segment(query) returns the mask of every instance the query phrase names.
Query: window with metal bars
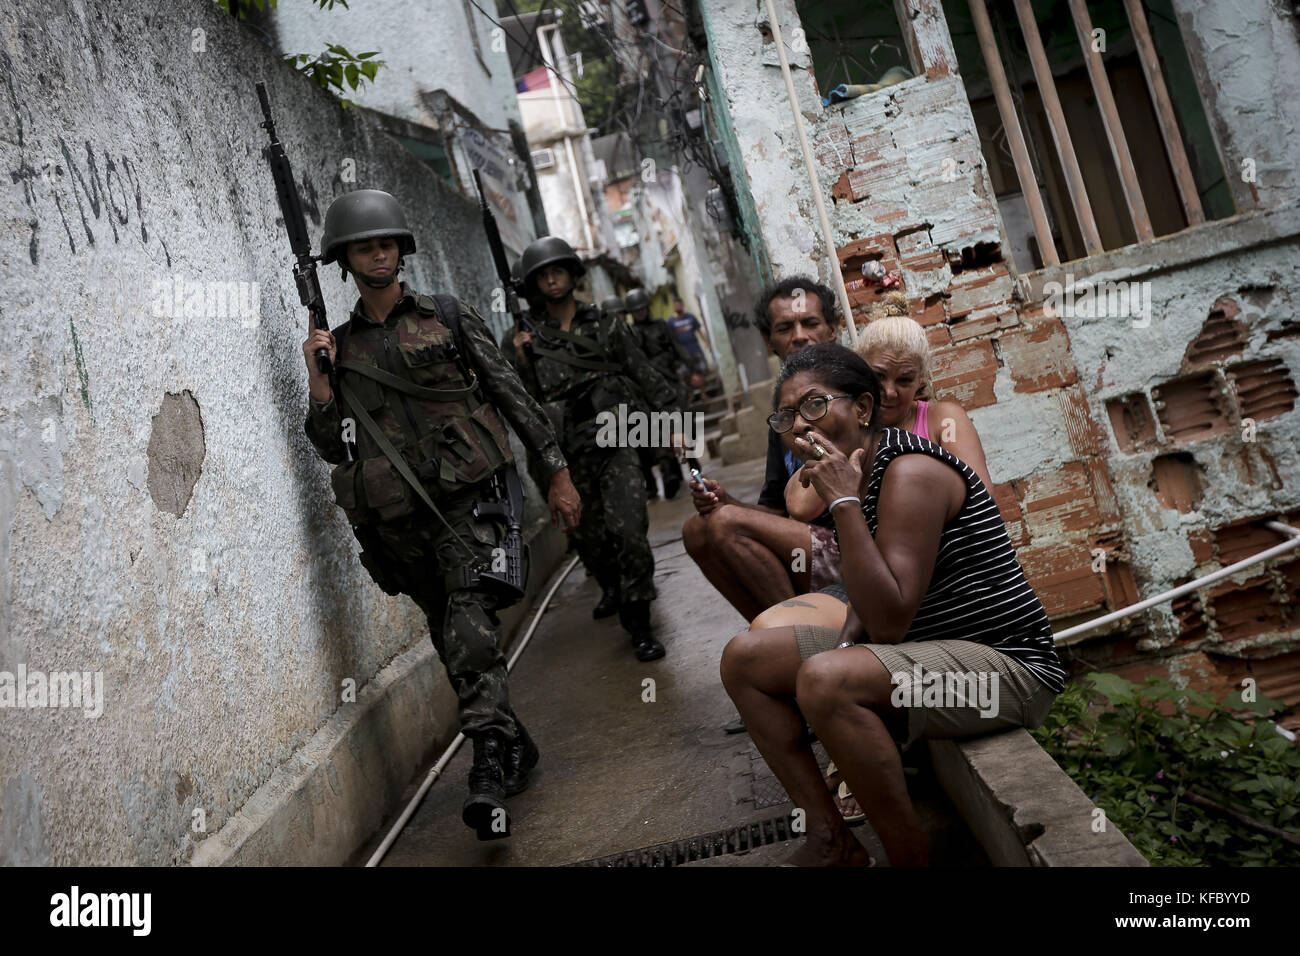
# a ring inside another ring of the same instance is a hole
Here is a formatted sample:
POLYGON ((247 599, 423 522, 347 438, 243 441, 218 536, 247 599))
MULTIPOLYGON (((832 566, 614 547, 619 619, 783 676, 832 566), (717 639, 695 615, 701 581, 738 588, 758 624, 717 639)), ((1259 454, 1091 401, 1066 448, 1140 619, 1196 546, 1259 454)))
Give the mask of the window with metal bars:
POLYGON ((945 15, 1012 253, 1021 271, 1075 259, 1175 232, 1235 212, 1218 152, 1169 0, 943 0, 945 15))

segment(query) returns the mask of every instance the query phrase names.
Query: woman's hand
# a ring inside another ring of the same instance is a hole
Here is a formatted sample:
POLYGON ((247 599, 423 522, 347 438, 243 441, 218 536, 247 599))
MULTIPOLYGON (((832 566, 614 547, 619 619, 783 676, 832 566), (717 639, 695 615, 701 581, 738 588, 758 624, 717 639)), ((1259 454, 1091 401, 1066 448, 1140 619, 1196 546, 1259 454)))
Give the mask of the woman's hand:
POLYGON ((863 463, 867 453, 865 449, 856 449, 847 457, 826 438, 813 428, 807 434, 807 444, 821 448, 823 453, 820 458, 808 457, 800 470, 801 482, 806 486, 811 485, 828 505, 839 497, 859 497, 863 474, 863 463))

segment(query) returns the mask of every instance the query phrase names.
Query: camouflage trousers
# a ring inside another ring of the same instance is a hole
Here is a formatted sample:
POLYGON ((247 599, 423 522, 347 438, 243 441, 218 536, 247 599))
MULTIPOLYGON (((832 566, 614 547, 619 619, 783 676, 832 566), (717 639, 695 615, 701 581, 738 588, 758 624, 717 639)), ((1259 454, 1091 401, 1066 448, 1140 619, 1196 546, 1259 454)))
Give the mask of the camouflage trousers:
POLYGON ((622 601, 652 600, 658 595, 653 580, 655 563, 648 539, 647 499, 637 451, 631 448, 587 448, 572 454, 566 453, 573 482, 582 500, 582 516, 575 535, 577 549, 583 564, 605 590, 618 585, 622 601))
MULTIPOLYGON (((461 572, 468 558, 445 526, 425 512, 412 522, 374 525, 372 537, 365 544, 362 561, 381 588, 408 594, 426 615, 432 641, 459 701, 458 713, 462 732, 469 737, 496 730, 513 740, 517 732, 508 692, 506 660, 501 644, 500 622, 495 612, 496 598, 488 591, 465 586, 461 572)), ((474 502, 482 499, 487 490, 476 488, 438 502, 439 508, 457 533, 479 560, 489 561, 505 530, 500 524, 476 520, 472 512, 474 502)))

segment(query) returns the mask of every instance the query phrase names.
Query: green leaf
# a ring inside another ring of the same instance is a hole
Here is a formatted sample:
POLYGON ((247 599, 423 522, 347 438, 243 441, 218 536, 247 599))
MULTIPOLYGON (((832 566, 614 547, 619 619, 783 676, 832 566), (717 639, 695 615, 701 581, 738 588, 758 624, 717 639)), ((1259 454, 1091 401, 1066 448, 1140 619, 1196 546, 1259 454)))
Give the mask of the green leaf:
POLYGON ((1120 734, 1110 734, 1102 742, 1101 750, 1107 755, 1114 757, 1122 754, 1129 749, 1130 743, 1127 737, 1120 734))
POLYGON ((1111 701, 1119 700, 1128 701, 1133 699, 1138 689, 1133 683, 1113 674, 1101 672, 1088 675, 1086 679, 1096 691, 1111 701))

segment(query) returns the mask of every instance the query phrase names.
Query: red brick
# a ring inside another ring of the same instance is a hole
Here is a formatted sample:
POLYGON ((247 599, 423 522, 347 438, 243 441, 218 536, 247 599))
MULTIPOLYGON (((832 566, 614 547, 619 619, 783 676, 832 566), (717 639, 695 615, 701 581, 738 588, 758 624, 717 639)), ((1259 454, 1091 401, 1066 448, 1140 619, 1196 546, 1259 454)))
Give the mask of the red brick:
POLYGON ((1212 619, 1221 639, 1225 641, 1234 641, 1262 634, 1285 630, 1286 623, 1281 604, 1274 595, 1269 576, 1261 576, 1249 580, 1242 585, 1228 584, 1215 588, 1207 597, 1212 619))
POLYGON ((955 276, 949 286, 949 313, 955 317, 963 316, 973 311, 999 306, 1008 311, 1014 311, 1013 301, 1014 283, 1006 272, 1005 266, 1000 263, 1001 271, 994 271, 994 267, 986 267, 961 273, 955 276))
POLYGON ((1285 364, 1279 359, 1267 359, 1230 366, 1227 370, 1227 375, 1232 384, 1240 409, 1241 417, 1257 420, 1279 416, 1289 412, 1293 409, 1300 394, 1285 364))
POLYGON ((1208 625, 1199 596, 1194 592, 1173 600, 1170 608, 1179 621, 1180 633, 1175 643, 1189 643, 1204 639, 1208 633, 1208 625))
POLYGON ((995 308, 988 314, 971 313, 960 321, 954 321, 950 327, 954 343, 964 341, 1004 329, 1019 322, 1014 312, 999 308, 995 308))
POLYGON ((1214 534, 1217 555, 1220 563, 1226 566, 1245 559, 1282 542, 1282 536, 1256 523, 1268 520, 1270 516, 1261 517, 1231 524, 1216 530, 1214 534))
POLYGON ((1083 460, 1102 454, 1104 446, 1101 430, 1093 417, 1090 404, 1081 387, 1076 386, 1058 391, 1058 397, 1071 446, 1076 455, 1083 460))
POLYGON ((1068 335, 1063 324, 1058 320, 1051 320, 1005 334, 1000 337, 1001 352, 1013 378, 1016 392, 1035 392, 1077 383, 1077 370, 1070 352, 1068 335))
POLYGON ((1241 353, 1248 341, 1247 330, 1237 319, 1241 309, 1231 297, 1225 296, 1216 301, 1199 335, 1189 345, 1184 356, 1183 369, 1214 364, 1241 353))
POLYGON ((1213 373, 1205 373, 1161 384, 1151 392, 1159 419, 1166 435, 1177 444, 1226 433, 1235 429, 1229 418, 1226 400, 1213 373))
POLYGON ((923 298, 909 298, 909 309, 913 317, 923 326, 931 326, 946 322, 947 318, 945 310, 943 297, 937 294, 923 298))
POLYGON ((1108 525, 1118 525, 1122 519, 1117 496, 1110 478, 1109 469, 1105 458, 1098 456, 1086 458, 1083 464, 1088 474, 1101 523, 1108 525))
MULTIPOLYGON (((1218 701, 1223 701, 1231 692, 1242 690, 1242 679, 1250 674, 1249 664, 1246 660, 1214 657, 1198 651, 1173 658, 1173 664, 1178 676, 1186 680, 1188 689, 1207 692, 1218 701)), ((1191 707, 1193 713, 1199 708, 1191 707)))
POLYGON ((1136 392, 1120 397, 1107 400, 1106 407, 1111 426, 1120 450, 1126 453, 1132 453, 1154 445, 1158 438, 1150 405, 1144 393, 1136 392))
POLYGON ((937 351, 932 355, 932 372, 936 393, 944 399, 956 402, 968 411, 996 403, 993 387, 998 365, 991 341, 983 340, 937 351))
POLYGON ((1138 590, 1131 566, 1127 561, 1117 560, 1108 555, 1105 565, 1104 581, 1107 593, 1108 604, 1111 610, 1116 610, 1136 604, 1140 599, 1138 590))
POLYGON ((1029 544, 1030 540, 1029 532, 1022 518, 1021 506, 1011 482, 994 485, 993 494, 1013 546, 1018 550, 1029 544))
POLYGON ((1099 525, 1099 516, 1086 470, 1082 462, 1071 462, 1059 468, 1015 483, 1019 497, 1023 504, 1027 525, 1034 538, 1059 538, 1071 532, 1091 529, 1099 525))
POLYGON ((1198 566, 1214 560, 1212 540, 1209 530, 1204 528, 1198 528, 1188 531, 1187 538, 1192 551, 1194 560, 1198 566))
POLYGON ((1093 559, 1089 548, 1082 544, 1067 542, 1033 547, 1019 551, 1018 558, 1028 579, 1050 616, 1055 617, 1104 607, 1106 596, 1100 577, 1092 569, 1093 559))
POLYGON ((832 186, 831 195, 834 200, 852 200, 852 189, 850 183, 848 172, 843 172, 832 186))
POLYGON ((940 325, 927 329, 927 339, 932 349, 936 349, 946 347, 951 344, 951 336, 948 328, 944 325, 940 325))
POLYGON ((1202 490, 1204 486, 1203 475, 1191 455, 1183 454, 1170 454, 1157 457, 1153 460, 1151 486, 1163 507, 1187 514, 1198 509, 1202 490))

